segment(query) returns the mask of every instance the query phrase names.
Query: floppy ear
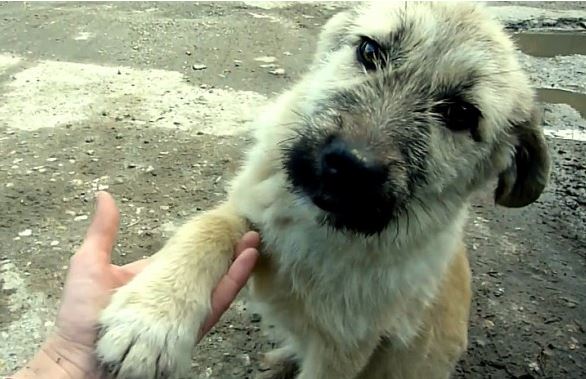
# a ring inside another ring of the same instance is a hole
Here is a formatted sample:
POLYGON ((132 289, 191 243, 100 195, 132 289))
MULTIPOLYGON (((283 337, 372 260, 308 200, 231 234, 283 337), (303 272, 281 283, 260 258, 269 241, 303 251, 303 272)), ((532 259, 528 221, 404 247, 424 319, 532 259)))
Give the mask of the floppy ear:
POLYGON ((541 113, 535 108, 531 116, 530 120, 514 125, 512 131, 516 138, 515 155, 511 163, 499 176, 498 186, 495 191, 495 200, 497 204, 508 207, 523 207, 536 201, 543 191, 549 179, 551 161, 550 156, 541 125, 541 113))

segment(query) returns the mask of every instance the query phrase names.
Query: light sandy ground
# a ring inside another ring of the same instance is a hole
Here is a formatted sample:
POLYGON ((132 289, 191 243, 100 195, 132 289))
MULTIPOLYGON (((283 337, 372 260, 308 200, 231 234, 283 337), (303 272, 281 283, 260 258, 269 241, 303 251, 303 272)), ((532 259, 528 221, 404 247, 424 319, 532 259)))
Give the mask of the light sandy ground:
MULTIPOLYGON (((7 127, 25 130, 34 130, 46 127, 51 128, 86 121, 104 112, 117 118, 129 114, 135 115, 134 124, 149 127, 192 129, 194 124, 202 126, 197 131, 219 135, 242 133, 252 118, 253 111, 262 105, 266 97, 251 91, 237 91, 229 89, 217 89, 195 88, 184 81, 184 76, 180 72, 161 70, 139 70, 128 67, 117 67, 54 61, 41 61, 33 67, 18 72, 5 87, 4 103, 0 108, 0 120, 7 127)), ((13 66, 20 61, 20 57, 5 56, 0 58, 13 66)))

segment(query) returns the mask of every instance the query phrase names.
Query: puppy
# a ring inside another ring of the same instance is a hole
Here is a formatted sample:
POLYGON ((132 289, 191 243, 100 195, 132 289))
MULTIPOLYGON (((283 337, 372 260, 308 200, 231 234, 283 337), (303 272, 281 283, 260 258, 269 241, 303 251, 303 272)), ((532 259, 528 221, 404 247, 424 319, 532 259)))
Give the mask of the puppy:
POLYGON ((470 195, 498 178, 494 201, 506 207, 522 207, 536 200, 545 187, 550 171, 550 159, 539 121, 534 92, 515 57, 515 47, 499 25, 481 6, 473 4, 376 2, 338 14, 326 24, 320 36, 314 62, 303 79, 274 102, 256 122, 256 142, 232 184, 226 201, 183 225, 156 255, 148 268, 115 294, 100 318, 101 331, 97 346, 98 357, 114 378, 176 378, 188 369, 195 337, 210 309, 210 293, 229 266, 235 242, 252 225, 262 233, 264 252, 251 281, 251 293, 266 319, 275 326, 283 346, 267 356, 267 362, 287 370, 268 370, 267 377, 294 377, 301 379, 410 378, 448 378, 466 347, 471 292, 469 267, 462 237, 470 195))

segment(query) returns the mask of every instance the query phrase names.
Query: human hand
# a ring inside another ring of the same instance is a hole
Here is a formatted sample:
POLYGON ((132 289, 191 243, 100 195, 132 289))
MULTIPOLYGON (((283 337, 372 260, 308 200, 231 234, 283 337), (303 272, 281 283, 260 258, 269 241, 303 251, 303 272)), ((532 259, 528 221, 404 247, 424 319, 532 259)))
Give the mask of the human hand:
MULTIPOLYGON (((97 364, 94 352, 94 345, 97 335, 97 323, 100 312, 108 303, 115 289, 127 283, 149 263, 147 258, 122 266, 111 264, 111 256, 119 225, 119 212, 111 195, 102 191, 97 196, 97 205, 94 217, 81 247, 72 257, 64 288, 61 305, 58 313, 55 332, 51 335, 39 353, 46 362, 47 356, 71 377, 78 378, 96 378, 97 364)), ((200 338, 216 323, 229 306, 250 275, 258 256, 259 235, 255 232, 249 232, 242 237, 235 249, 235 260, 212 294, 212 310, 200 334, 200 338)))

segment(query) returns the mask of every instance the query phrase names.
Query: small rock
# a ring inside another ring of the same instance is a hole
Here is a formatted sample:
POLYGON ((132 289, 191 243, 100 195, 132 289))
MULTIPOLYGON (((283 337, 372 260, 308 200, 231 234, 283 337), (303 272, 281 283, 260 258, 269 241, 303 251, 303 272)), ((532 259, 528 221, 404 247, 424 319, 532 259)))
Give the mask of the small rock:
POLYGON ((560 297, 562 298, 560 299, 565 301, 565 305, 570 308, 574 308, 579 304, 577 300, 571 298, 565 297, 560 297))
POLYGON ((544 18, 546 19, 542 19, 542 24, 543 26, 547 26, 552 27, 550 26, 555 26, 557 25, 557 21, 556 19, 552 19, 544 18))
POLYGON ((244 366, 250 366, 251 362, 250 356, 247 354, 241 354, 239 357, 241 361, 244 366))
POLYGON ((478 338, 476 338, 475 341, 476 345, 478 345, 480 347, 485 347, 486 345, 486 341, 482 339, 478 338))
POLYGON ((287 51, 283 52, 283 55, 287 56, 291 56, 293 54, 291 53, 292 52, 287 51))
POLYGON ((50 242, 50 246, 55 246, 59 245, 59 241, 55 240, 50 242))
POLYGON ((262 318, 260 314, 256 313, 252 313, 250 319, 251 322, 254 323, 258 323, 260 322, 262 318))
POLYGON ((193 55, 192 54, 191 51, 186 51, 185 54, 189 56, 193 55))
POLYGON ((269 73, 277 76, 281 76, 285 74, 285 70, 283 68, 279 68, 274 70, 269 71, 269 73))
POLYGON ((79 221, 83 221, 88 219, 88 216, 86 215, 81 215, 79 216, 75 216, 73 220, 77 222, 79 221))
POLYGON ((22 231, 17 234, 21 237, 25 237, 33 235, 32 234, 32 230, 30 229, 26 229, 22 231))
POLYGON ((276 57, 272 56, 263 56, 259 57, 253 59, 256 61, 257 61, 265 63, 271 63, 276 61, 277 60, 276 57))
POLYGON ((154 171, 154 167, 150 165, 146 168, 145 172, 149 173, 154 171))
POLYGON ((488 329, 490 329, 494 328, 495 325, 493 321, 489 320, 484 320, 483 322, 483 326, 488 329))
POLYGON ((575 350, 577 346, 575 345, 577 344, 570 343, 568 348, 571 350, 575 350))
POLYGON ((192 67, 193 70, 202 70, 207 69, 207 66, 204 64, 194 64, 192 67))
POLYGON ((529 369, 535 372, 541 371, 538 363, 536 362, 532 362, 528 364, 529 368, 529 369))
POLYGON ((161 208, 160 209, 165 211, 169 210, 170 207, 168 206, 163 205, 159 207, 161 208))

